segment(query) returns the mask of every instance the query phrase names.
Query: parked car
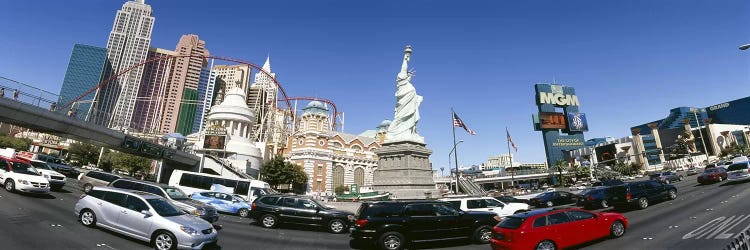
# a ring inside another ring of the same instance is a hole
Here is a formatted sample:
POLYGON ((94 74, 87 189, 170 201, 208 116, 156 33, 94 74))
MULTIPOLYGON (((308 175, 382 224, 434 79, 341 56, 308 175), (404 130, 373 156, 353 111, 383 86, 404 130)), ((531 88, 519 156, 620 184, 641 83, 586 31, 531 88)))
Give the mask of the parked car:
POLYGON ((413 242, 435 241, 460 238, 471 239, 476 243, 483 244, 489 242, 492 226, 500 221, 500 217, 494 213, 477 211, 460 211, 445 201, 415 200, 413 201, 388 201, 366 202, 360 205, 350 236, 350 247, 357 249, 375 246, 381 249, 394 250, 404 249, 409 244, 413 242))
POLYGON ((36 154, 36 159, 42 161, 46 162, 56 171, 66 176, 72 177, 77 176, 80 172, 70 166, 64 161, 56 157, 48 155, 40 154, 36 154))
POLYGON ((519 199, 512 196, 495 196, 494 198, 500 201, 507 203, 524 203, 528 204, 529 200, 527 199, 519 199))
POLYGON ((621 214, 608 212, 602 213, 587 211, 576 208, 569 208, 565 209, 549 209, 539 210, 513 215, 505 218, 493 228, 490 242, 493 250, 515 249, 565 249, 609 236, 615 238, 623 236, 628 228, 628 219, 621 214))
POLYGON ((663 172, 658 174, 654 174, 650 175, 650 180, 657 180, 663 182, 667 184, 678 181, 681 181, 685 178, 681 175, 677 175, 679 174, 669 171, 665 172, 663 172))
POLYGON ((595 187, 585 190, 579 195, 577 197, 576 205, 584 207, 585 209, 598 208, 606 208, 610 206, 606 199, 605 194, 606 189, 611 188, 608 186, 598 186, 600 187, 595 187))
POLYGON ((37 160, 30 160, 28 163, 32 165, 37 171, 41 173, 44 178, 48 180, 51 190, 55 191, 62 189, 66 182, 66 177, 56 171, 50 166, 45 162, 37 160))
POLYGON ((750 180, 750 162, 746 161, 744 162, 740 162, 731 164, 727 169, 727 182, 738 182, 743 181, 750 180))
POLYGON ((726 169, 722 167, 717 167, 713 166, 715 167, 709 168, 707 167, 702 174, 701 174, 697 177, 697 181, 701 184, 708 184, 716 182, 721 182, 727 179, 728 175, 726 169))
POLYGON ((184 212, 197 216, 211 223, 216 222, 219 218, 217 211, 215 208, 202 202, 190 199, 189 197, 178 188, 166 185, 131 179, 125 179, 121 178, 113 181, 108 184, 110 187, 147 192, 157 195, 166 199, 173 203, 184 212))
POLYGON ((248 217, 251 208, 251 204, 238 195, 232 195, 224 193, 216 192, 197 192, 190 195, 190 198, 207 204, 212 206, 221 212, 227 213, 236 214, 242 217, 248 217))
POLYGON ((186 214, 163 197, 144 192, 105 187, 96 187, 83 196, 76 204, 74 210, 78 219, 84 226, 91 227, 97 226, 106 229, 153 244, 155 249, 161 250, 174 249, 200 249, 204 246, 218 241, 217 232, 210 223, 186 214))
POLYGON ((50 187, 48 180, 43 177, 42 174, 24 160, 13 158, 0 157, 0 181, 8 192, 13 192, 17 191, 29 193, 36 193, 40 194, 49 193, 50 187))
POLYGON ((111 182, 118 179, 123 178, 117 175, 105 172, 99 171, 90 171, 85 173, 81 173, 78 177, 78 185, 82 187, 84 193, 88 193, 93 187, 98 186, 107 186, 111 182))
POLYGON ((322 226, 332 233, 345 233, 349 228, 350 223, 354 217, 353 213, 334 209, 327 207, 308 197, 292 195, 267 195, 256 199, 252 204, 250 216, 262 226, 268 228, 273 228, 282 223, 302 224, 322 226))
POLYGON ((541 194, 529 200, 529 204, 533 206, 538 208, 543 207, 550 207, 560 205, 571 204, 576 202, 576 197, 574 194, 564 191, 554 191, 552 192, 546 192, 541 194))
POLYGON ((625 183, 621 180, 604 180, 602 181, 597 181, 592 184, 592 187, 603 186, 614 186, 623 184, 625 183))
POLYGON ((645 181, 639 181, 626 183, 622 185, 611 187, 604 192, 608 203, 618 209, 622 209, 634 206, 636 206, 640 209, 644 209, 648 207, 651 202, 667 199, 674 200, 677 196, 677 189, 673 185, 667 184, 657 180, 649 180, 645 181))
POLYGON ((465 197, 463 198, 451 198, 441 199, 441 201, 446 201, 455 207, 464 211, 484 211, 496 213, 498 216, 503 217, 517 213, 528 211, 531 207, 525 203, 504 203, 492 197, 465 197))

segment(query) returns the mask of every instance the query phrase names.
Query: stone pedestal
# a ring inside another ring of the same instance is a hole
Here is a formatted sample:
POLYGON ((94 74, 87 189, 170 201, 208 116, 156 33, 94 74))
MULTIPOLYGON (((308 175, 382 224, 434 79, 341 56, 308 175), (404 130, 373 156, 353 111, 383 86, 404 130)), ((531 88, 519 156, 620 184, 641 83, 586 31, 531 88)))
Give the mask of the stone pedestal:
POLYGON ((432 174, 432 169, 429 160, 432 151, 426 148, 426 144, 412 141, 398 141, 382 143, 382 147, 375 151, 379 158, 378 167, 374 172, 373 181, 373 190, 383 192, 391 192, 391 199, 433 199, 440 198, 440 192, 436 189, 432 174))

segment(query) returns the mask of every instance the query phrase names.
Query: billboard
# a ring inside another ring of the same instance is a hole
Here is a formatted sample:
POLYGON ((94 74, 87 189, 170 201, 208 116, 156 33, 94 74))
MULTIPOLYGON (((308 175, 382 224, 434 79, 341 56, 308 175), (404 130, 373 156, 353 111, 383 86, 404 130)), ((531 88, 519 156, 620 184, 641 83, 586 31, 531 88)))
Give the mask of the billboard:
POLYGON ((583 113, 572 112, 567 114, 568 122, 568 130, 570 131, 574 131, 579 132, 588 131, 588 126, 585 114, 583 113))
POLYGON ((566 127, 565 117, 563 113, 551 112, 540 112, 539 115, 540 129, 565 129, 566 127))
POLYGON ((218 135, 205 135, 204 140, 203 148, 206 149, 217 149, 221 150, 225 149, 225 142, 226 136, 218 135))

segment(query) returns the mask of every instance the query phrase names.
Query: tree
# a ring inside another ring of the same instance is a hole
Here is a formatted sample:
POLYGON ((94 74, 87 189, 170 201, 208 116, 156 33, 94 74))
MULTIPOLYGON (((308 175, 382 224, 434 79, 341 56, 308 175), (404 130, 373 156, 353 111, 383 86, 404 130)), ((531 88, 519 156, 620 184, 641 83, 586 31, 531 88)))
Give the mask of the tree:
POLYGON ((280 189, 279 185, 285 184, 287 185, 291 184, 293 189, 297 193, 303 193, 305 188, 303 184, 306 184, 308 178, 302 167, 298 165, 288 161, 282 155, 277 155, 265 163, 264 164, 261 170, 261 175, 264 181, 273 187, 280 189))
POLYGON ((137 173, 146 174, 150 170, 151 164, 151 159, 146 158, 117 151, 115 151, 108 154, 108 159, 111 163, 113 168, 128 172, 132 176, 137 173))
POLYGON ((561 186, 565 186, 565 182, 563 177, 563 173, 562 173, 568 163, 567 161, 560 159, 555 162, 555 165, 554 165, 557 170, 559 174, 560 184, 561 186))
POLYGON ((349 188, 348 187, 343 185, 338 185, 340 186, 335 187, 334 193, 338 195, 339 194, 341 194, 347 191, 349 191, 349 188))
POLYGON ((81 165, 96 164, 99 156, 100 148, 91 144, 86 143, 76 142, 77 143, 72 143, 69 147, 68 151, 71 156, 71 160, 76 161, 81 165))
POLYGON ((11 136, 5 135, 0 135, 0 148, 12 148, 18 151, 25 151, 29 150, 32 140, 25 138, 16 138, 11 136))

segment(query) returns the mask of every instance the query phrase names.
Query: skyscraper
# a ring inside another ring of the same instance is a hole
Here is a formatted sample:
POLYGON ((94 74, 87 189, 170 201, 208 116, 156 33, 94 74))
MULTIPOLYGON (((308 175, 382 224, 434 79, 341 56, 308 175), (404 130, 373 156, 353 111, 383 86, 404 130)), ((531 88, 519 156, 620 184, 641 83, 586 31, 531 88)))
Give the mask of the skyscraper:
MULTIPOLYGON (((165 60, 155 60, 144 65, 144 72, 139 89, 138 100, 133 117, 134 128, 139 132, 150 133, 159 133, 162 110, 165 102, 165 96, 167 89, 167 85, 170 80, 171 72, 174 66, 175 58, 165 60)), ((156 58, 165 58, 171 56, 176 56, 177 52, 153 47, 149 49, 147 60, 152 60, 156 58)))
MULTIPOLYGON (((66 105, 78 97, 99 84, 107 59, 107 52, 106 48, 92 46, 80 44, 75 44, 72 51, 60 93, 60 96, 57 102, 59 107, 66 105)), ((92 102, 96 92, 92 92, 79 100, 78 102, 71 104, 70 108, 75 109, 78 119, 86 119, 92 102)), ((60 112, 68 112, 61 109, 60 112)))
POLYGON ((270 74, 270 76, 260 71, 255 74, 254 82, 247 91, 247 105, 256 115, 256 127, 254 130, 258 135, 258 141, 267 141, 273 132, 272 129, 275 125, 276 116, 273 114, 277 103, 277 97, 278 89, 273 80, 276 74, 271 72, 270 59, 270 55, 266 60, 262 67, 264 71, 270 74))
POLYGON ((193 125, 192 133, 196 133, 200 131, 204 128, 206 121, 207 116, 210 109, 213 105, 215 105, 214 101, 216 85, 216 76, 214 72, 210 72, 210 67, 206 67, 202 70, 198 88, 198 106, 195 115, 195 119, 193 125))
POLYGON ((198 87, 202 69, 207 66, 207 61, 204 57, 209 56, 209 52, 205 47, 205 41, 199 39, 197 35, 191 34, 181 36, 175 51, 180 56, 185 56, 176 58, 172 73, 171 79, 167 87, 166 96, 166 100, 161 119, 161 133, 167 133, 176 132, 186 135, 191 133, 197 107, 198 97, 198 87))
MULTIPOLYGON (((229 90, 231 86, 235 86, 240 88, 247 93, 249 85, 250 72, 250 66, 246 65, 214 65, 212 68, 212 72, 215 72, 217 78, 221 78, 225 84, 221 86, 220 93, 225 93, 229 90)), ((218 103, 223 102, 223 96, 219 94, 218 99, 218 103)))
MULTIPOLYGON (((111 70, 105 70, 104 80, 132 66, 143 62, 146 58, 151 40, 151 35, 155 19, 152 15, 151 5, 144 4, 144 0, 127 1, 117 13, 107 44, 107 57, 112 66, 111 70)), ((122 75, 97 91, 96 97, 95 108, 92 113, 94 122, 113 128, 123 129, 133 127, 131 123, 144 67, 137 67, 122 75)))

